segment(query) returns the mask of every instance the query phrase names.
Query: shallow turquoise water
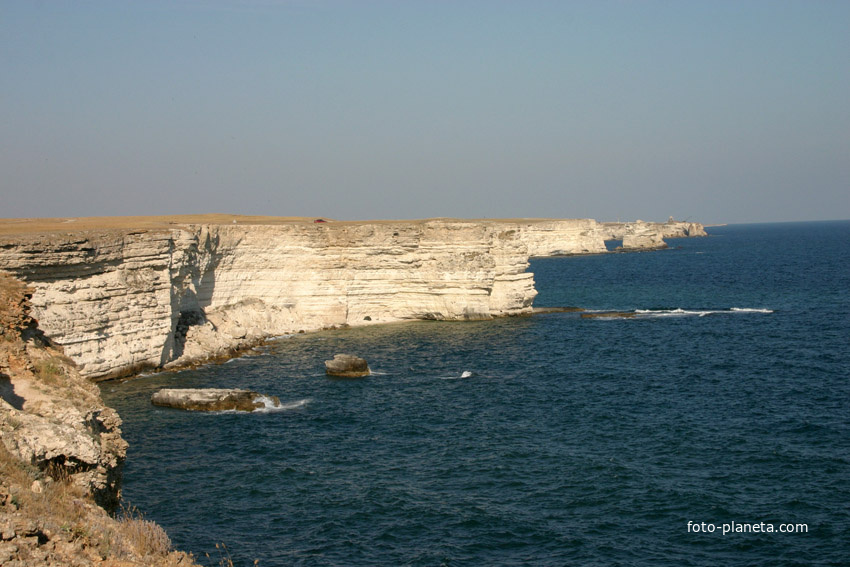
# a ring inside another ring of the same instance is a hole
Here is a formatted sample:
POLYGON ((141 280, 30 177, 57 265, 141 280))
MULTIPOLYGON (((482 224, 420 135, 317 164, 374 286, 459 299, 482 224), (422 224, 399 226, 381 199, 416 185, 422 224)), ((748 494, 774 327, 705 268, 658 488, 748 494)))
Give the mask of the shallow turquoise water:
POLYGON ((844 565, 850 548, 850 222, 717 227, 710 238, 673 240, 674 249, 660 252, 533 260, 539 306, 576 305, 587 308, 638 311, 635 319, 591 320, 569 313, 471 323, 422 322, 297 336, 273 343, 256 355, 200 369, 102 385, 105 400, 120 411, 130 448, 125 475, 125 497, 166 528, 178 548, 216 557, 215 542, 225 542, 238 565, 378 565, 844 565), (150 406, 150 393, 161 387, 244 387, 279 396, 288 410, 255 414, 193 414, 150 406), (367 357, 376 375, 360 381, 326 379, 321 362, 339 351, 367 357), (722 523, 806 523, 808 533, 720 533, 722 523), (718 523, 716 533, 689 533, 687 521, 718 523))

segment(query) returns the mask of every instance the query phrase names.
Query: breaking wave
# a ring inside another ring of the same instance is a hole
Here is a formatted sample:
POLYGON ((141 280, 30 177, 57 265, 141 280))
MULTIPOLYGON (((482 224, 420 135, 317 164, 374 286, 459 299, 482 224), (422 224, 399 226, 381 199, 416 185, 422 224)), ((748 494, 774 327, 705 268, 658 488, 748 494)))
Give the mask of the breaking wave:
POLYGON ((472 371, 464 371, 458 376, 450 376, 440 377, 440 379, 445 380, 453 380, 469 378, 475 375, 472 371))
POLYGON ((268 413, 298 409, 305 406, 313 400, 311 398, 307 398, 291 402, 283 403, 276 405, 273 399, 266 396, 260 395, 253 400, 256 402, 260 402, 264 404, 264 407, 255 409, 252 413, 268 413))
POLYGON ((669 309, 637 309, 634 311, 635 317, 641 317, 645 318, 654 317, 671 317, 694 316, 702 317, 710 315, 716 315, 740 313, 773 313, 774 311, 770 309, 758 308, 743 308, 733 307, 728 309, 685 309, 681 308, 669 309))

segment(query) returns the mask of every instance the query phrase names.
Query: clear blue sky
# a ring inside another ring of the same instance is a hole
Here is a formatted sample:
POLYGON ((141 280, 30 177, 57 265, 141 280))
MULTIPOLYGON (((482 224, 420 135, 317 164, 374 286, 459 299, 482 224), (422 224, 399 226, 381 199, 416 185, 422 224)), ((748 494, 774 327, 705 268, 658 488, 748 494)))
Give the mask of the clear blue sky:
POLYGON ((669 215, 712 223, 850 218, 850 1, 631 1, 607 2, 178 0, 0 1, 0 217, 215 213, 321 216, 344 219, 519 216, 665 219, 669 215))

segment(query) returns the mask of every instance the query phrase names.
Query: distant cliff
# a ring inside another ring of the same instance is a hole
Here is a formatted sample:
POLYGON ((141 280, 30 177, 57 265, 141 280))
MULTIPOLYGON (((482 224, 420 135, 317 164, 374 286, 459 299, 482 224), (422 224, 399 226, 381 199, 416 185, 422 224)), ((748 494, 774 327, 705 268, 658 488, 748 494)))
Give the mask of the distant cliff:
MULTIPOLYGON (((530 314, 535 294, 533 274, 526 272, 529 257, 606 252, 605 240, 622 238, 626 249, 627 234, 654 234, 654 244, 664 236, 693 236, 701 226, 690 223, 683 228, 671 223, 633 223, 616 227, 587 219, 478 221, 443 219, 426 221, 320 222, 289 221, 265 224, 173 224, 167 228, 135 228, 9 235, 0 237, 0 266, 33 286, 33 310, 42 330, 76 362, 83 376, 99 379, 220 356, 275 335, 346 325, 353 326, 415 319, 466 320, 530 314)), ((633 249, 646 247, 639 241, 633 249)))

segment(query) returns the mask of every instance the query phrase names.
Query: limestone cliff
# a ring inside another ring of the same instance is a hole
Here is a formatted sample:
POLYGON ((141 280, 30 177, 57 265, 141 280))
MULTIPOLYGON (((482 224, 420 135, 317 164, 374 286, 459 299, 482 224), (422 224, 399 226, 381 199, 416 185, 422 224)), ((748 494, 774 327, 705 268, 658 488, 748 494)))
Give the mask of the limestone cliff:
MULTIPOLYGON (((414 319, 463 320, 530 314, 535 293, 533 275, 526 272, 529 257, 605 252, 605 242, 616 230, 590 219, 562 220, 456 220, 348 222, 260 221, 253 224, 171 222, 165 226, 78 230, 74 232, 42 231, 31 234, 8 235, 0 239, 0 267, 27 281, 33 288, 33 310, 42 330, 75 361, 84 377, 101 379, 223 355, 271 336, 343 325, 353 326, 414 319)), ((661 224, 642 226, 641 231, 665 231, 661 224)))
POLYGON ((528 246, 528 256, 533 257, 540 257, 583 254, 593 254, 606 252, 605 242, 607 234, 599 223, 592 219, 561 219, 557 220, 541 219, 533 219, 516 222, 518 237, 528 246))
POLYGON ((702 224, 688 221, 676 221, 671 218, 666 222, 648 222, 640 220, 632 222, 608 222, 599 224, 599 231, 605 240, 622 240, 622 250, 649 250, 667 248, 667 243, 662 239, 669 238, 698 237, 707 235, 702 224))

